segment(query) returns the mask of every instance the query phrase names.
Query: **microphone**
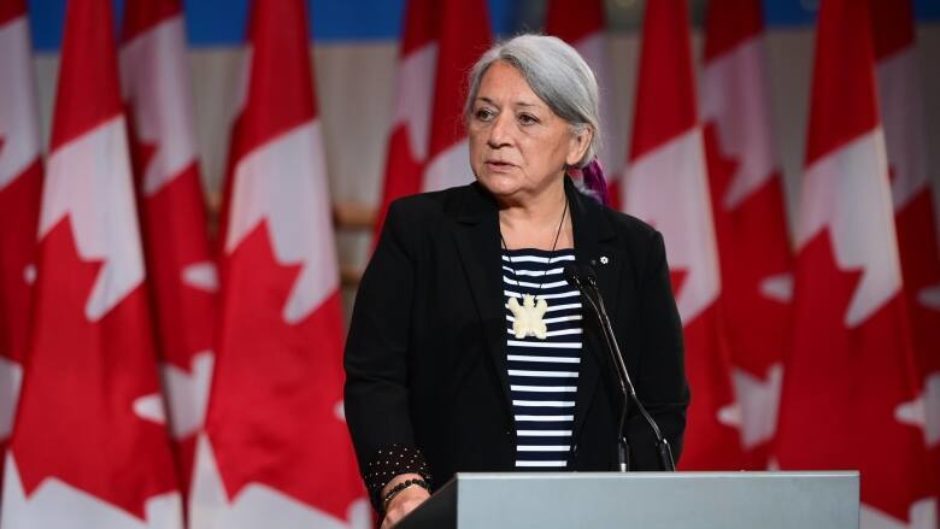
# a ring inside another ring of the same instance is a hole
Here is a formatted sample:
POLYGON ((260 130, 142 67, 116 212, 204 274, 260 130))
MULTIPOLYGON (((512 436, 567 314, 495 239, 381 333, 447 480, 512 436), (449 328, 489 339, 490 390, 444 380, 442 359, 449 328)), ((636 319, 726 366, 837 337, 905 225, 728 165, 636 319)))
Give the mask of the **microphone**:
POLYGON ((619 470, 623 472, 629 470, 629 452, 624 430, 624 424, 631 399, 655 435, 658 454, 663 470, 675 471, 675 464, 670 445, 663 435, 658 425, 645 408, 637 396, 628 372, 603 300, 598 287, 596 273, 592 267, 569 264, 563 270, 565 280, 581 292, 601 326, 602 333, 617 377, 618 384, 624 399, 619 419, 618 438, 618 456, 619 470))
POLYGON ((604 322, 605 311, 601 300, 595 299, 596 283, 596 278, 593 274, 593 269, 588 273, 575 264, 567 264, 562 271, 567 282, 579 290, 583 298, 588 302, 601 325, 603 338, 606 344, 606 348, 614 364, 619 389, 623 399, 618 421, 617 438, 618 471, 627 472, 630 467, 628 443, 624 431, 624 425, 630 402, 630 391, 628 390, 629 378, 625 378, 618 367, 615 358, 619 357, 619 349, 616 345, 616 341, 612 343, 604 322))

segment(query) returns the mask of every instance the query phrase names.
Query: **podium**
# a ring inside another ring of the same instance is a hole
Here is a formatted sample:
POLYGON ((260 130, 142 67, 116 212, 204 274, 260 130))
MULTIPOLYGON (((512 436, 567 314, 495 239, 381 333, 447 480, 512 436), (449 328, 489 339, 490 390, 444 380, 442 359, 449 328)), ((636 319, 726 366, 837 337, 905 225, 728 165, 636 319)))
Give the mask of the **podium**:
POLYGON ((428 500, 399 523, 397 529, 571 529, 575 528, 710 529, 857 529, 859 522, 859 472, 647 472, 637 473, 589 472, 513 472, 509 473, 459 473, 428 500))

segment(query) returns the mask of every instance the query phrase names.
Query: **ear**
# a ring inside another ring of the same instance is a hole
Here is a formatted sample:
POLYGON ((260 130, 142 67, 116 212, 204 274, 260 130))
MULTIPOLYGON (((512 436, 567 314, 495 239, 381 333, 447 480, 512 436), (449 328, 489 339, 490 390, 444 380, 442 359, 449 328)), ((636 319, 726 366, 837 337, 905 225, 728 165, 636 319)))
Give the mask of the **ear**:
POLYGON ((581 160, 588 149, 592 141, 594 132, 592 128, 588 126, 579 131, 571 133, 568 153, 565 160, 567 165, 573 167, 581 160))

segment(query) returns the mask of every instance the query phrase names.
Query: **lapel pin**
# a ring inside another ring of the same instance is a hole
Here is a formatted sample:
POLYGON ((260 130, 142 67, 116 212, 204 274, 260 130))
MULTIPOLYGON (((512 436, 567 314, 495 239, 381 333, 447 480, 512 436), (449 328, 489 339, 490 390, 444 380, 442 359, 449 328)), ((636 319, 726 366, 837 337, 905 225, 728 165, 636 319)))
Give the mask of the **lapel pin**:
POLYGON ((600 263, 605 265, 608 264, 609 260, 610 259, 606 256, 601 256, 600 259, 600 263))

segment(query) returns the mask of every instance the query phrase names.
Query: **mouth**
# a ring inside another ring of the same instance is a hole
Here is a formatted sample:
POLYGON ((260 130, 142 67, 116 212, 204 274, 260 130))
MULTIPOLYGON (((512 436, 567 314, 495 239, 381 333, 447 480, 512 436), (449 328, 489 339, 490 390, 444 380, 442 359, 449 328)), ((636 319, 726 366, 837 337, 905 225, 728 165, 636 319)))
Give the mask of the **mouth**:
POLYGON ((504 170, 515 166, 513 164, 504 161, 496 160, 488 160, 484 162, 486 166, 492 169, 499 170, 504 170))

